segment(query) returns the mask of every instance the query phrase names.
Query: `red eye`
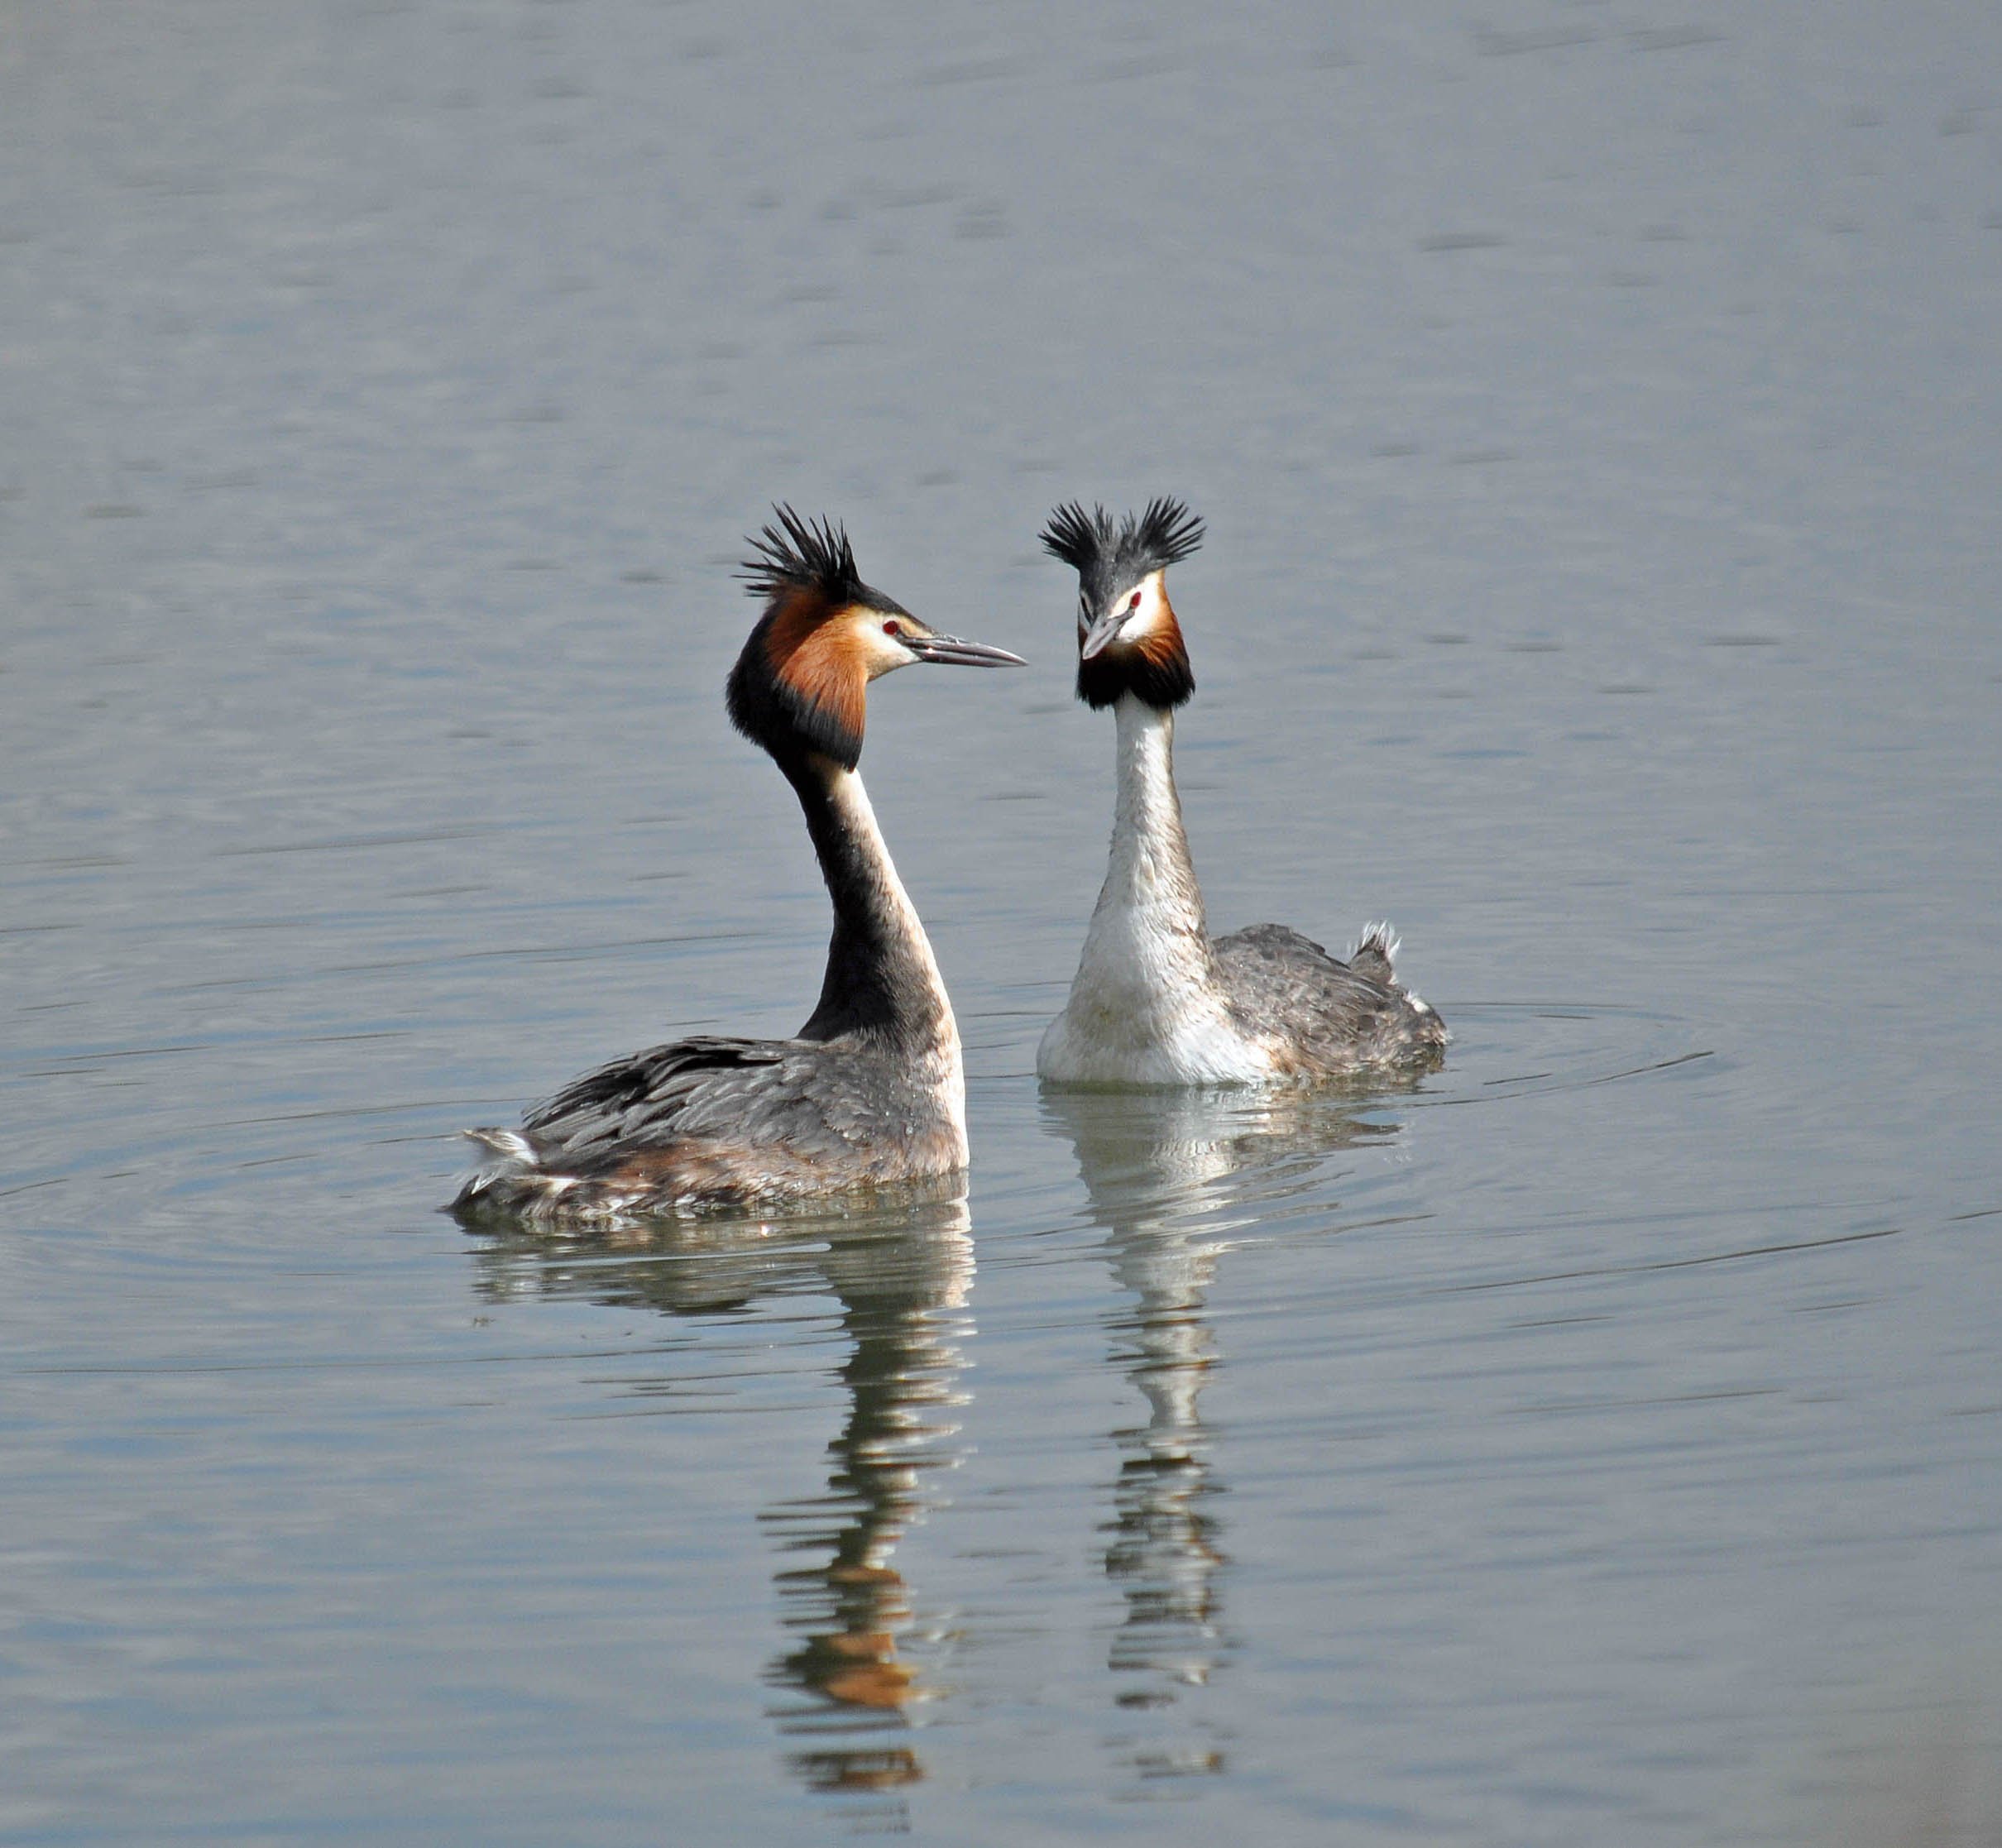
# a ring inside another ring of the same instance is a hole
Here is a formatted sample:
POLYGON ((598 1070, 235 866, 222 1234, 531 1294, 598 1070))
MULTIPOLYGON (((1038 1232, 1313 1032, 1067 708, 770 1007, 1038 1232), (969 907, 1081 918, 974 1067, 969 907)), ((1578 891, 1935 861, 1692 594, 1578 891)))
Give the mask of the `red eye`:
POLYGON ((883 632, 887 635, 892 637, 899 637, 903 632, 899 623, 893 620, 885 621, 883 625, 883 632))

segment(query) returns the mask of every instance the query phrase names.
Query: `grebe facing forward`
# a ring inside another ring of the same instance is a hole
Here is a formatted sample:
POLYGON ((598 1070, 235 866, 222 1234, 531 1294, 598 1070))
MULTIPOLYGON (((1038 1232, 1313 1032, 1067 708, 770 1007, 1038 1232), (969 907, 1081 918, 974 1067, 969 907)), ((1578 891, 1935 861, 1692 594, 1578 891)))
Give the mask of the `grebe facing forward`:
POLYGON ((1042 1036, 1037 1070, 1048 1081, 1114 1085, 1182 1086, 1315 1079, 1436 1059, 1447 1036, 1439 1015, 1396 982, 1391 963, 1396 944, 1387 925, 1369 927, 1346 965, 1294 930, 1266 924, 1211 940, 1185 836, 1171 764, 1174 714, 1195 687, 1184 639, 1165 587, 1165 570, 1201 544, 1203 525, 1180 501, 1159 498, 1117 524, 1101 506, 1088 515, 1077 502, 1056 508, 1041 537, 1046 549, 1080 572, 1078 696, 1092 708, 1114 710, 1118 739, 1117 798, 1109 864, 1066 1008, 1042 1036))
POLYGON ((795 1039, 771 1041, 702 1036, 654 1046, 586 1074, 528 1116, 521 1130, 468 1131, 489 1153, 486 1165, 463 1185, 453 1209, 554 1221, 596 1221, 714 1202, 751 1202, 915 1180, 962 1169, 968 1160, 960 1044, 952 1010, 922 926, 898 879, 858 773, 869 682, 915 662, 987 666, 1023 664, 1018 655, 940 634, 860 580, 845 532, 778 507, 743 571, 750 591, 767 605, 728 678, 727 707, 735 726, 773 757, 797 795, 834 908, 834 928, 819 1003, 795 1039))

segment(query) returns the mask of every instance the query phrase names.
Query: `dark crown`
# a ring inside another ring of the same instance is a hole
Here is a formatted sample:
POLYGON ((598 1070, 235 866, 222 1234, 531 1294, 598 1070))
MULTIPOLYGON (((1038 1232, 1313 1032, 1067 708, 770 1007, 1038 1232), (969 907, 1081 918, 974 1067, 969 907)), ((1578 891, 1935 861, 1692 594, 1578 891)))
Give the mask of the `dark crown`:
POLYGON ((1163 496, 1152 499, 1140 515, 1128 514, 1118 524, 1101 505, 1087 515, 1080 502, 1065 503, 1054 510, 1041 536, 1046 551, 1077 569, 1085 596, 1095 610, 1103 609, 1116 595, 1149 574, 1190 556, 1201 544, 1205 534, 1204 522, 1178 500, 1163 496))
POLYGON ((759 534, 748 537, 754 553, 745 560, 738 573, 752 596, 771 599, 794 588, 814 591, 832 603, 845 605, 861 601, 867 588, 861 582, 845 528, 824 517, 817 521, 802 519, 789 505, 776 504, 774 509, 778 524, 766 524, 759 534))

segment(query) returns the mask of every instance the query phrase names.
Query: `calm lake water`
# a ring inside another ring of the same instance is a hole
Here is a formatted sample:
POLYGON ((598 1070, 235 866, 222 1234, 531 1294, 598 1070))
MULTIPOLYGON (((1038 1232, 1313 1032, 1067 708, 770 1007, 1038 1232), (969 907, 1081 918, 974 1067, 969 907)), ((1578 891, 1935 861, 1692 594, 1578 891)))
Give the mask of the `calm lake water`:
POLYGON ((0 6, 0 1842, 823 1843, 890 1831, 939 1843, 1991 1844, 2002 1837, 2002 1210, 1995 918, 2002 890, 2002 14, 1988 3, 1306 7, 287 3, 254 7, 0 6), (817 993, 826 916, 790 795, 724 721, 720 682, 753 615, 728 570, 775 497, 846 519, 867 577, 935 621, 1031 656, 1013 676, 906 675, 878 690, 864 772, 961 1012, 977 1166, 965 1199, 616 1238, 470 1236, 443 1215, 464 1123, 505 1121, 587 1064, 682 1030, 789 1032, 817 993), (1111 726, 1070 699, 1072 582, 1033 542, 1055 500, 1186 496, 1211 535, 1174 582, 1201 686, 1179 734, 1182 794, 1217 928, 1274 917, 1340 946, 1385 912, 1456 1037, 1443 1071, 1374 1095, 1166 1099, 1040 1094, 1032 1051, 1073 970, 1110 820, 1111 726))

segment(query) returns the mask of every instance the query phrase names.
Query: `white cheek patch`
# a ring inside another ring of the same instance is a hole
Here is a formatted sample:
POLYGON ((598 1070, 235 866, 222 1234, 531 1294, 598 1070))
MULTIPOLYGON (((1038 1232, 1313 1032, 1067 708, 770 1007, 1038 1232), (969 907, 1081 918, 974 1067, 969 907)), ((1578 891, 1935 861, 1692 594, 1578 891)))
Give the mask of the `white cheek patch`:
POLYGON ((889 619, 878 617, 858 625, 858 650, 864 663, 868 677, 872 680, 895 669, 911 664, 917 657, 902 641, 885 632, 882 624, 889 619))
MULTIPOLYGON (((1141 641, 1158 625, 1165 602, 1159 572, 1150 574, 1138 588, 1138 604, 1123 618, 1118 633, 1120 642, 1129 644, 1141 641)), ((1128 601, 1131 604, 1133 593, 1128 593, 1128 601)))

